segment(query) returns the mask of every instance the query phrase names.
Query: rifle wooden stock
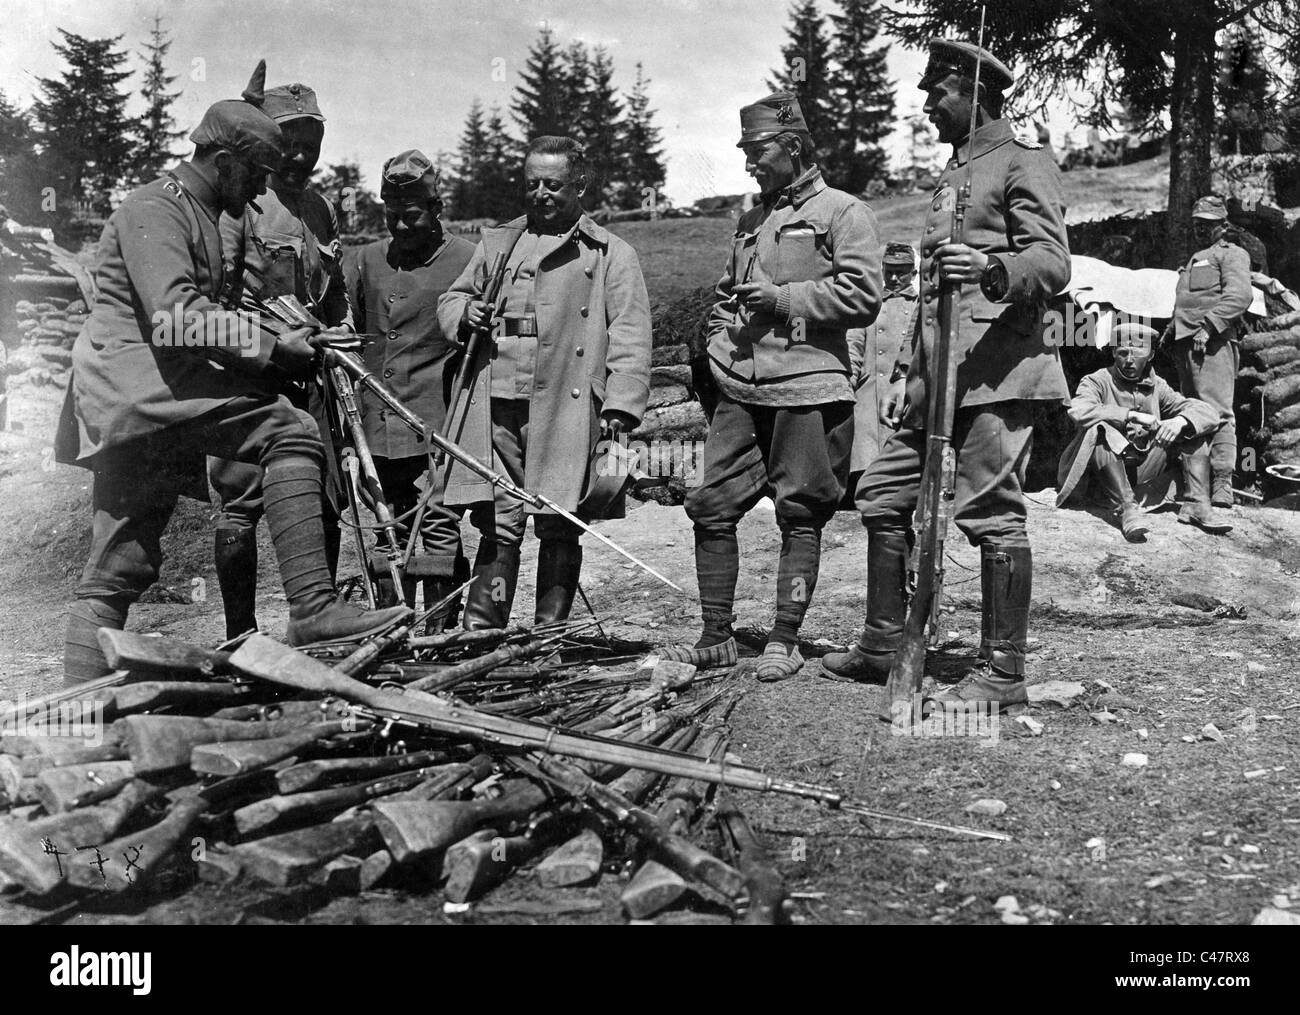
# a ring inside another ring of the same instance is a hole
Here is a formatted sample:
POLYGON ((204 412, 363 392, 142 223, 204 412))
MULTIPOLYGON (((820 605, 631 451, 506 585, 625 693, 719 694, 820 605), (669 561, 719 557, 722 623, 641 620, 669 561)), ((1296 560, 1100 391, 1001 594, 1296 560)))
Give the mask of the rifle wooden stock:
POLYGON ((754 834, 743 815, 728 798, 723 800, 717 812, 717 821, 744 877, 749 899, 747 913, 742 923, 752 925, 774 925, 788 922, 784 914, 783 905, 786 895, 784 883, 769 854, 754 834))
POLYGON ((35 778, 37 798, 48 815, 54 815, 80 807, 86 797, 110 787, 120 788, 133 779, 136 774, 130 761, 113 761, 94 762, 43 769, 35 778))
POLYGON ((293 794, 320 789, 341 782, 373 779, 414 769, 425 769, 452 759, 456 751, 423 751, 410 754, 368 758, 348 758, 315 760, 295 764, 276 775, 277 788, 280 794, 293 794))
POLYGON ((216 708, 232 704, 247 695, 246 689, 229 683, 139 681, 114 688, 105 697, 105 713, 118 715, 168 706, 182 706, 199 709, 216 708))
POLYGON ((587 828, 561 844, 538 864, 535 873, 539 884, 546 888, 572 887, 594 882, 599 877, 604 861, 603 843, 600 837, 594 830, 587 828))
POLYGON ((131 675, 164 677, 178 673, 210 677, 229 673, 229 653, 205 650, 179 640, 161 636, 149 636, 136 632, 100 628, 97 637, 100 647, 112 668, 130 671, 131 675))
POLYGON ((308 792, 272 796, 249 804, 235 811, 233 815, 237 831, 245 838, 327 818, 372 799, 409 789, 419 784, 437 770, 425 768, 395 774, 375 781, 308 792))
POLYGON ((176 716, 152 716, 130 716, 122 720, 126 748, 138 774, 147 774, 189 765, 194 748, 200 745, 225 741, 259 740, 282 736, 300 730, 303 724, 295 720, 264 722, 244 722, 176 716))
POLYGON ((547 805, 553 799, 546 790, 528 781, 521 781, 502 797, 492 800, 461 801, 412 801, 384 802, 373 806, 377 827, 395 861, 402 864, 441 858, 447 848, 485 825, 496 824, 512 825, 527 821, 536 810, 547 805))
POLYGON ((158 787, 139 779, 127 783, 115 797, 104 803, 33 821, 23 821, 13 818, 0 818, 0 871, 35 895, 45 894, 62 884, 72 866, 84 862, 84 855, 75 855, 76 848, 89 844, 98 844, 114 836, 125 823, 141 806, 160 792, 158 787), (46 851, 46 841, 66 855, 56 856, 46 851))
POLYGON ((369 854, 378 844, 374 820, 370 814, 363 813, 356 816, 292 831, 236 846, 231 852, 237 857, 243 873, 275 887, 288 887, 306 881, 311 875, 334 859, 345 854, 369 854))
POLYGON ((41 757, 54 759, 57 764, 75 763, 85 750, 119 747, 123 744, 123 730, 118 721, 103 727, 101 742, 93 748, 88 748, 86 739, 82 737, 52 736, 30 734, 0 736, 0 753, 18 758, 41 757))
POLYGON ((561 841, 573 825, 584 814, 584 808, 571 802, 554 807, 535 816, 523 833, 503 837, 496 828, 483 829, 448 847, 443 861, 444 893, 449 902, 465 902, 475 900, 509 876, 516 868, 540 855, 549 847, 561 841))
POLYGON ((506 645, 482 656, 451 667, 443 671, 420 678, 406 685, 413 689, 435 693, 446 690, 505 665, 513 664, 537 655, 551 647, 554 639, 545 638, 531 640, 521 645, 506 645))
POLYGON ((261 768, 294 755, 303 749, 321 740, 336 734, 357 731, 358 722, 351 720, 318 724, 273 738, 245 741, 230 741, 196 745, 191 752, 190 767, 196 774, 228 777, 261 768))
POLYGON ((629 744, 491 714, 417 692, 399 693, 363 684, 302 653, 255 633, 232 655, 232 664, 243 672, 282 685, 341 697, 359 704, 376 713, 406 720, 451 736, 466 737, 496 746, 525 750, 541 750, 597 762, 650 769, 671 776, 683 776, 761 792, 780 792, 823 801, 836 807, 843 800, 839 793, 828 787, 777 778, 745 766, 714 762, 653 747, 629 744))
POLYGON ((19 784, 25 779, 33 779, 45 770, 58 767, 100 762, 124 760, 126 751, 118 745, 84 749, 69 755, 57 758, 39 755, 20 757, 0 754, 0 790, 12 798, 17 795, 19 784))
MULTIPOLYGON (((72 687, 66 687, 54 692, 24 700, 19 704, 0 712, 0 731, 11 726, 34 710, 38 712, 48 710, 63 702, 101 698, 101 693, 132 680, 132 675, 124 669, 118 669, 101 677, 80 683, 72 687)), ((7 742, 11 737, 0 737, 0 742, 7 742)))

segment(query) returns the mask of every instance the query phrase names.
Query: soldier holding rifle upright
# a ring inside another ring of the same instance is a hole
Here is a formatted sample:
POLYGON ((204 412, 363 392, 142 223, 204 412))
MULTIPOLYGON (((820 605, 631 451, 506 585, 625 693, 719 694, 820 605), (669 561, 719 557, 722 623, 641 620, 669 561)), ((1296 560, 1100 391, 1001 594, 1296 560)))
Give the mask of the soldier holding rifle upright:
POLYGON ((821 533, 846 493, 853 439, 854 396, 848 330, 873 324, 881 304, 881 251, 873 212, 855 197, 827 186, 816 163, 811 135, 795 95, 780 91, 742 109, 740 147, 762 194, 762 202, 740 218, 707 327, 710 368, 720 393, 706 438, 701 482, 687 493, 686 510, 693 523, 703 631, 695 646, 663 649, 662 656, 709 667, 736 662, 733 606, 739 567, 737 523, 770 490, 782 539, 777 574, 775 622, 757 669, 759 680, 776 681, 794 677, 803 666, 797 636, 819 575, 821 533))
POLYGON ((262 496, 290 610, 288 637, 290 644, 358 637, 383 629, 406 613, 405 608, 367 612, 339 601, 326 559, 321 510, 323 448, 313 419, 277 393, 283 380, 311 377, 317 355, 303 329, 276 334, 218 304, 224 275, 219 215, 237 216, 266 189, 266 173, 280 170, 283 139, 277 123, 254 104, 236 100, 212 105, 190 139, 197 148, 192 158, 127 196, 105 226, 97 251, 97 298, 73 351, 73 375, 55 443, 59 461, 94 470, 92 547, 69 613, 65 654, 65 682, 75 683, 101 676, 108 668, 96 638, 98 627, 123 629, 128 609, 157 578, 162 558, 160 540, 180 495, 201 479, 206 452, 262 468, 262 496))
POLYGON ((849 651, 823 657, 823 674, 834 679, 884 683, 899 646, 905 621, 910 524, 917 506, 926 440, 928 386, 943 382, 927 374, 940 334, 938 303, 942 285, 961 286, 954 310, 959 324, 953 445, 956 455, 954 520, 981 553, 983 619, 979 667, 939 700, 950 703, 990 701, 1006 707, 1027 701, 1023 676, 1032 568, 1022 484, 1029 455, 1034 401, 1067 402, 1068 391, 1056 348, 1045 340, 1044 306, 1069 280, 1070 261, 1058 169, 1038 142, 1018 139, 1002 115, 1003 93, 1014 81, 1010 70, 992 54, 970 43, 934 39, 919 88, 929 94, 923 109, 954 153, 942 172, 922 235, 921 296, 913 355, 905 380, 897 380, 891 400, 902 426, 863 475, 856 500, 869 533, 867 614, 860 642, 849 651), (950 237, 954 206, 970 165, 972 187, 963 243, 950 237), (972 103, 976 103, 976 128, 970 137, 972 103), (978 96, 975 92, 976 60, 980 64, 978 96))
MULTIPOLYGON (((465 386, 449 408, 446 436, 526 490, 545 496, 582 519, 621 516, 621 504, 596 503, 603 485, 590 459, 602 436, 612 439, 638 425, 649 396, 651 333, 648 297, 635 251, 583 213, 581 199, 588 184, 584 145, 570 137, 542 136, 529 142, 523 168, 526 216, 484 232, 473 258, 438 304, 442 331, 450 341, 467 346, 476 330, 491 326, 491 338, 477 344, 465 386), (490 268, 501 255, 505 260, 504 280, 494 307, 484 301, 490 268)), ((472 505, 471 520, 482 536, 472 570, 476 580, 468 595, 464 616, 465 628, 504 627, 511 613, 527 514, 532 512, 539 543, 534 621, 541 624, 567 620, 577 592, 582 556, 578 527, 552 511, 533 508, 456 462, 448 474, 445 504, 472 505)))

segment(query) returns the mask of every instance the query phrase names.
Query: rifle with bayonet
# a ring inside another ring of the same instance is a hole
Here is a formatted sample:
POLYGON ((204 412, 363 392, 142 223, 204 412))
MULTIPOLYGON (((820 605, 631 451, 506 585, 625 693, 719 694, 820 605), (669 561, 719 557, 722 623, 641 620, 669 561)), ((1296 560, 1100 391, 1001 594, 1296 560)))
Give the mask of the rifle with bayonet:
MULTIPOLYGON (((944 547, 953 511, 955 493, 956 453, 953 442, 962 283, 940 280, 938 337, 934 345, 933 362, 926 362, 928 406, 925 461, 914 525, 916 536, 909 566, 912 589, 900 647, 895 655, 883 697, 880 717, 891 722, 920 722, 921 716, 912 716, 913 702, 918 700, 925 672, 926 649, 937 633, 944 579, 944 547)), ((954 199, 949 243, 964 244, 965 220, 971 197, 974 135, 978 122, 981 57, 976 54, 965 178, 954 199)), ((982 6, 978 45, 982 53, 985 11, 982 6)))

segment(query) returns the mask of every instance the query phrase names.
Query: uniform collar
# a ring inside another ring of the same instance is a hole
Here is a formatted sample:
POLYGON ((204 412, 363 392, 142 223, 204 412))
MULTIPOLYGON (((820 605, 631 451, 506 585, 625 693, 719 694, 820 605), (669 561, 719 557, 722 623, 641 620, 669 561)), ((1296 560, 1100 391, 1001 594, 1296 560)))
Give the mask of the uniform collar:
MULTIPOLYGON (((1005 117, 984 124, 976 129, 973 136, 974 157, 978 158, 1012 140, 1015 136, 1010 123, 1005 117)), ((955 168, 965 164, 968 150, 971 146, 969 137, 959 145, 955 146, 950 168, 955 168)))
POLYGON ((1144 394, 1148 394, 1155 390, 1156 383, 1155 374, 1150 364, 1141 378, 1135 382, 1130 382, 1120 374, 1116 367, 1113 363, 1109 368, 1113 381, 1121 388, 1127 390, 1131 389, 1144 394))
POLYGON ((883 290, 882 299, 899 298, 904 298, 910 300, 916 300, 918 297, 918 291, 915 282, 900 290, 883 290))
MULTIPOLYGON (((607 246, 611 235, 602 227, 598 225, 584 212, 574 224, 564 234, 559 234, 562 245, 580 233, 599 246, 607 246)), ((527 230, 527 215, 513 220, 498 228, 504 230, 510 230, 520 234, 527 230)))
POLYGON ((789 186, 776 192, 770 201, 765 200, 764 204, 773 209, 789 204, 796 209, 810 198, 826 189, 826 185, 822 178, 819 167, 813 164, 789 186))
POLYGON ((220 200, 216 187, 211 183, 188 161, 182 161, 173 169, 173 174, 186 190, 204 209, 215 221, 221 214, 220 200))

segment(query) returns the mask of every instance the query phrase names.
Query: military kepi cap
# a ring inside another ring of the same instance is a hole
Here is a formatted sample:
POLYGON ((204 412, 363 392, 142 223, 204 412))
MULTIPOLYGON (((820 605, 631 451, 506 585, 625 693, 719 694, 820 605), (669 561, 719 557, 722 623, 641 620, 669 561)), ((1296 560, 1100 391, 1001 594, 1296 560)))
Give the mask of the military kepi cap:
POLYGON ((1212 195, 1207 195, 1197 200, 1194 205, 1192 213, 1192 218, 1225 221, 1228 217, 1226 205, 1220 197, 1212 195))
POLYGON ((257 106, 278 122, 298 118, 310 118, 324 123, 314 90, 299 83, 277 86, 270 89, 265 88, 266 61, 260 60, 246 88, 242 94, 245 101, 257 106))
POLYGON ((980 82, 993 90, 1004 91, 1014 85, 1014 76, 1006 65, 987 50, 968 42, 935 38, 929 41, 929 60, 918 87, 923 90, 927 90, 951 74, 956 73, 966 77, 974 78, 976 60, 980 65, 980 82))
POLYGON ((740 114, 742 135, 737 147, 769 139, 785 132, 794 132, 810 138, 810 133, 796 95, 788 91, 779 91, 742 108, 740 114))
POLYGON ((915 251, 909 244, 892 242, 886 245, 883 257, 883 264, 887 267, 903 267, 914 270, 916 264, 915 251))
POLYGON ((282 160, 283 146, 282 135, 277 123, 256 106, 242 100, 223 100, 209 107, 199 125, 189 137, 196 146, 215 146, 246 155, 255 164, 270 172, 278 172, 282 160))
POLYGON ((440 176, 430 159, 418 150, 408 150, 389 159, 384 163, 380 192, 381 201, 388 202, 408 198, 440 201, 440 176))

